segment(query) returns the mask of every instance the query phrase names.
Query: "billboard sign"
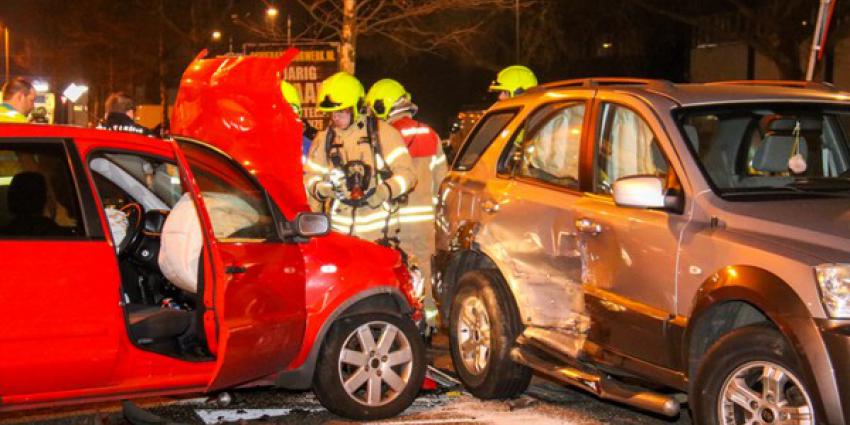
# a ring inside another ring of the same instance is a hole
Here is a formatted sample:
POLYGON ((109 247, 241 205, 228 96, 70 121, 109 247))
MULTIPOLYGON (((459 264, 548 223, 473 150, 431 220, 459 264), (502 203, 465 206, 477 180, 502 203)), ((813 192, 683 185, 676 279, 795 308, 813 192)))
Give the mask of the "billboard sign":
MULTIPOLYGON (((292 46, 298 49, 299 53, 284 71, 284 79, 296 88, 301 98, 303 115, 303 119, 318 130, 324 129, 327 124, 328 117, 316 110, 317 98, 320 84, 325 79, 339 71, 339 43, 297 43, 292 46)), ((275 57, 280 56, 290 45, 275 43, 262 43, 260 44, 247 44, 243 46, 243 53, 252 56, 275 57)))

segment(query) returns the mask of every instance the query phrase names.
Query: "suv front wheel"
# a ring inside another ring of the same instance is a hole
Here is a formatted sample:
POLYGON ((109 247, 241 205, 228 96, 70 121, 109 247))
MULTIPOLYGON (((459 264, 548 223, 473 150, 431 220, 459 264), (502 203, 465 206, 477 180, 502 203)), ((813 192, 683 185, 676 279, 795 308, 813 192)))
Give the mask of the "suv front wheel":
POLYGON ((760 325, 755 325, 737 329, 722 337, 709 349, 699 367, 691 395, 693 399, 693 417, 698 425, 729 425, 763 423, 773 423, 811 425, 816 424, 814 407, 811 396, 804 382, 792 350, 781 334, 775 329, 760 325))
POLYGON ((530 383, 531 370, 513 362, 510 357, 510 352, 516 339, 522 332, 522 323, 507 287, 498 272, 494 270, 485 269, 466 272, 460 279, 457 291, 452 304, 450 318, 450 346, 453 363, 460 379, 468 390, 477 397, 484 399, 501 399, 514 397, 525 391, 530 383))

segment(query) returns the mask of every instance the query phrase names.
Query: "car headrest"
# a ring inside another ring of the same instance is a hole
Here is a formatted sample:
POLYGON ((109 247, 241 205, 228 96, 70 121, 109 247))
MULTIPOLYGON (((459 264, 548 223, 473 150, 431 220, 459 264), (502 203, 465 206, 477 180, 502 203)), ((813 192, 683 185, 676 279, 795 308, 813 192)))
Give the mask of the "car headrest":
MULTIPOLYGON (((788 171, 789 167, 788 163, 790 158, 794 155, 794 137, 787 135, 767 135, 757 149, 753 158, 752 167, 761 172, 778 173, 788 171)), ((805 139, 800 138, 798 150, 801 155, 805 158, 807 155, 807 145, 805 139)))
POLYGON ((772 115, 765 118, 766 123, 765 127, 767 131, 774 132, 793 132, 798 122, 800 125, 800 131, 821 131, 822 127, 822 120, 815 118, 799 118, 776 115, 772 115))
POLYGON ((19 173, 13 176, 8 189, 7 196, 7 200, 10 212, 16 215, 25 216, 42 215, 47 201, 47 185, 45 177, 41 173, 27 171, 19 173))

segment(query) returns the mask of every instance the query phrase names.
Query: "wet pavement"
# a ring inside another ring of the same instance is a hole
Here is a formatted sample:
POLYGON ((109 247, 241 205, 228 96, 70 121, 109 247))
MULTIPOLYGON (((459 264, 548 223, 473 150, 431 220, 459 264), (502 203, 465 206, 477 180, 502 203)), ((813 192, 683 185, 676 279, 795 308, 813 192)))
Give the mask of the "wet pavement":
MULTIPOLYGON (((526 423, 531 424, 589 424, 690 425, 686 410, 679 418, 670 419, 638 411, 628 407, 600 400, 583 392, 535 377, 530 388, 522 397, 507 401, 480 401, 457 387, 440 386, 438 390, 422 394, 409 409, 397 417, 375 423, 387 425, 504 424, 526 423)), ((348 424, 352 423, 326 411, 311 392, 298 392, 264 389, 234 391, 228 393, 230 400, 202 396, 137 400, 136 404, 172 423, 194 424, 236 423, 257 424, 348 424)), ((122 416, 120 403, 101 403, 58 409, 7 413, 0 417, 0 424, 29 423, 48 425, 79 425, 126 424, 122 416)), ((433 365, 449 374, 449 379, 432 374, 445 384, 450 384, 451 364, 446 338, 437 335, 430 351, 433 365)))

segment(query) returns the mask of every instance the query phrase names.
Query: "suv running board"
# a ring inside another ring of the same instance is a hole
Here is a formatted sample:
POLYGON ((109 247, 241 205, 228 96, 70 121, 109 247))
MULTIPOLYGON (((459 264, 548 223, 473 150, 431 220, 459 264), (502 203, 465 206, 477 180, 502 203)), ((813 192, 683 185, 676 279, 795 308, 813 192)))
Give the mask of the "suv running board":
POLYGON ((528 367, 554 380, 574 386, 589 392, 601 398, 616 401, 640 409, 671 417, 678 415, 680 411, 680 403, 674 397, 651 391, 633 389, 606 376, 573 367, 555 364, 535 354, 527 347, 520 346, 512 349, 510 354, 513 361, 528 367))

